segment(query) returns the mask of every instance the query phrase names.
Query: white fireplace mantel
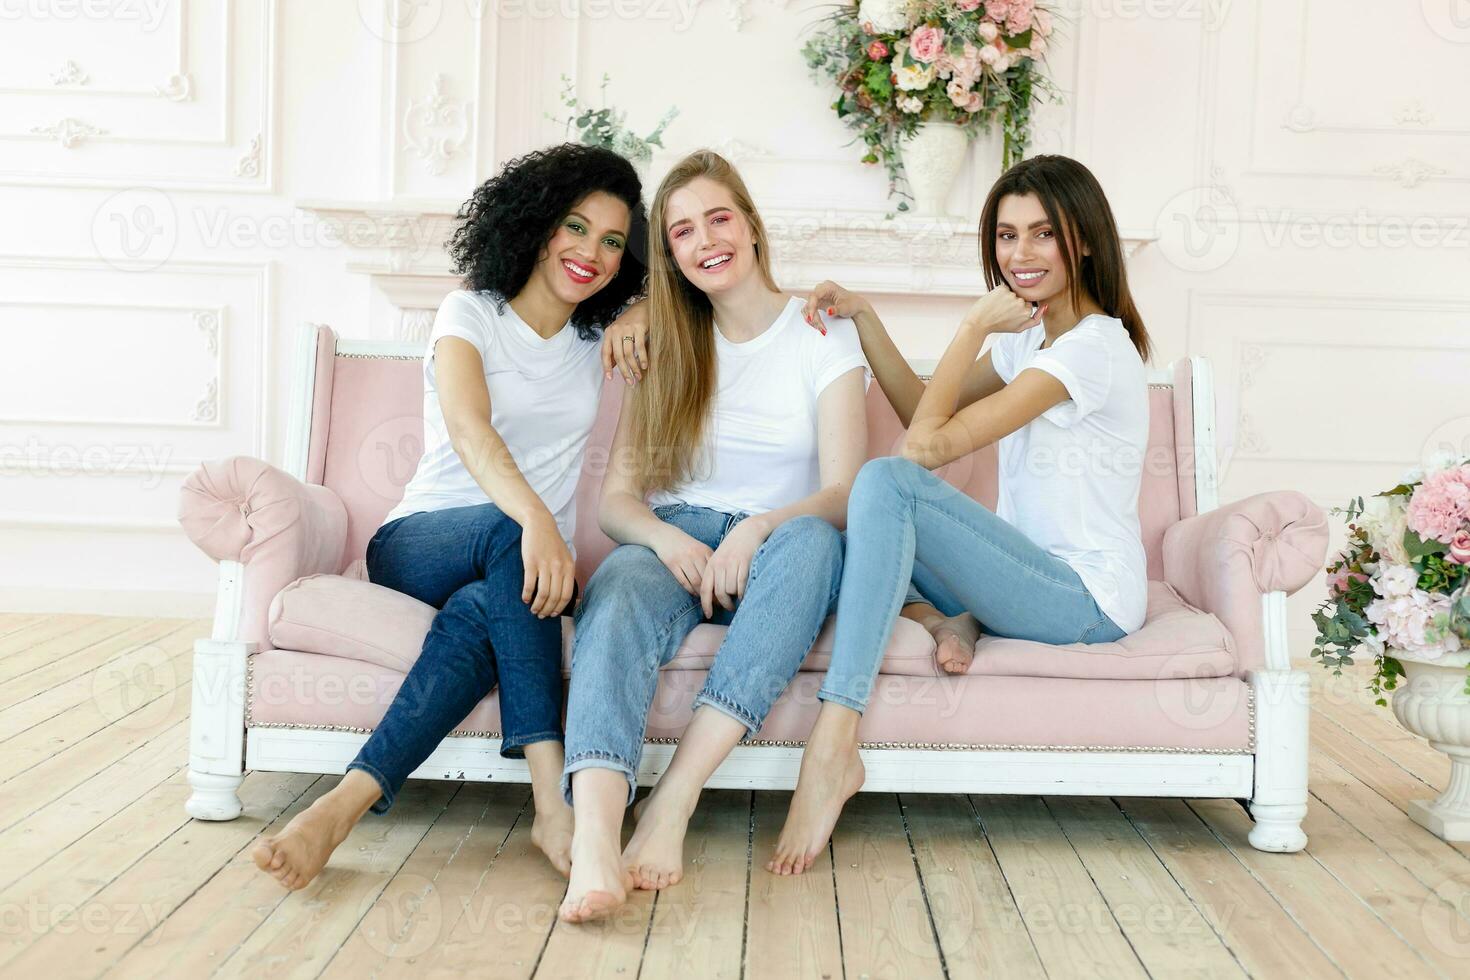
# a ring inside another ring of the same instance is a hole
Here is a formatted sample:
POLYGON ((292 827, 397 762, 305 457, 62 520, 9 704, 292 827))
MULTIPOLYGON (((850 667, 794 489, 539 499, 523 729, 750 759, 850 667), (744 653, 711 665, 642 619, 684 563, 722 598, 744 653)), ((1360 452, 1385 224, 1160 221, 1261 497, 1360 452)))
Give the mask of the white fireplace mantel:
MULTIPOLYGON (((830 278, 852 289, 873 294, 975 297, 983 288, 977 228, 959 218, 886 217, 878 212, 764 210, 762 214, 771 242, 774 272, 783 288, 800 291, 830 278)), ((364 274, 389 302, 405 312, 397 332, 414 334, 422 330, 423 312, 436 309, 444 295, 458 286, 442 247, 456 228, 457 202, 427 200, 383 202, 308 200, 296 204, 330 227, 348 250, 347 270, 364 274)), ((1156 236, 1152 232, 1123 234, 1125 256, 1130 257, 1156 236)))

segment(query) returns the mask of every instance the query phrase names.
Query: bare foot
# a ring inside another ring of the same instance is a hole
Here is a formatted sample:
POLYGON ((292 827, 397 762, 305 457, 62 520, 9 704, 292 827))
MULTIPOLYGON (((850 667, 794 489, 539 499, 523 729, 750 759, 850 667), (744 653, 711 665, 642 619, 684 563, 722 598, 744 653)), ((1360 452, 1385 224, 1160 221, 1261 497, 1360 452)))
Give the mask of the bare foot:
POLYGON ((574 824, 572 808, 559 795, 544 804, 537 800, 531 836, 532 842, 545 853, 552 865, 565 877, 569 876, 571 868, 571 850, 574 824))
POLYGON ((252 851, 252 858, 259 868, 274 877, 286 888, 296 890, 306 887, 321 871, 336 848, 346 837, 357 821, 352 814, 328 793, 291 819, 280 833, 257 843, 252 851))
POLYGON ((616 837, 608 838, 588 833, 574 836, 571 847, 571 874, 566 896, 559 910, 560 919, 570 923, 586 922, 606 917, 624 904, 631 884, 623 867, 616 837))
POLYGON ((637 824, 628 845, 623 852, 623 862, 635 887, 645 890, 657 890, 676 885, 682 878, 682 849, 690 814, 674 801, 662 798, 656 790, 636 805, 634 811, 637 824))
POLYGON ((928 626, 936 644, 936 661, 941 670, 950 674, 963 674, 967 672, 974 656, 975 646, 981 635, 980 625, 974 616, 967 612, 953 617, 940 617, 928 626))
POLYGON ((802 874, 810 868, 829 840, 843 806, 863 786, 865 771, 856 745, 849 744, 835 751, 816 749, 809 743, 803 755, 798 783, 772 858, 766 864, 767 870, 780 875, 802 874))

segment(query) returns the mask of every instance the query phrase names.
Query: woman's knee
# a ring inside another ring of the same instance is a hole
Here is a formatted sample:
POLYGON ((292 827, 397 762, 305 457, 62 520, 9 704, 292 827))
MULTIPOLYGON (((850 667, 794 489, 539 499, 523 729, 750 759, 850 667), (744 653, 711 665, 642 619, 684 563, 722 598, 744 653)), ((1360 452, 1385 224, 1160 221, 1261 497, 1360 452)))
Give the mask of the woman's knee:
POLYGON ((929 472, 918 464, 899 456, 890 456, 871 459, 862 466, 854 482, 849 501, 899 497, 909 494, 917 479, 929 472))
POLYGON ((664 579, 672 580, 666 569, 653 551, 641 545, 619 545, 601 562, 590 577, 587 585, 585 598, 579 610, 579 617, 589 611, 603 607, 625 607, 657 593, 664 579))
POLYGON ((523 574, 523 563, 521 555, 522 527, 492 504, 486 504, 477 509, 474 522, 470 526, 471 543, 477 557, 479 566, 487 576, 499 572, 507 574, 523 574))
POLYGON ((843 546, 841 533, 829 522, 814 515, 801 515, 784 521, 771 535, 763 547, 773 550, 788 550, 823 564, 840 563, 843 546))

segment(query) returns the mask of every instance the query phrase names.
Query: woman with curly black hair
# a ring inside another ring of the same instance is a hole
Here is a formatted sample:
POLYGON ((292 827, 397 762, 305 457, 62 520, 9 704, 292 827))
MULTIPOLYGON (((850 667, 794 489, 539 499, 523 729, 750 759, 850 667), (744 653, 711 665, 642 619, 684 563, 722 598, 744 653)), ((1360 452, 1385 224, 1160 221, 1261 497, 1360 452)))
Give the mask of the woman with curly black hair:
POLYGON ((367 545, 369 579, 439 608, 417 659, 384 716, 338 785, 252 852, 257 865, 292 890, 306 886, 366 811, 386 812, 406 779, 494 688, 500 687, 501 755, 529 762, 536 811, 532 839, 564 875, 568 870, 573 815, 558 787, 563 761, 560 615, 573 598, 574 493, 605 376, 600 333, 644 287, 645 265, 629 244, 642 245, 647 232, 639 178, 627 160, 606 149, 566 144, 521 156, 479 187, 462 209, 448 249, 465 288, 450 294, 438 310, 423 361, 425 451, 403 497, 367 545))

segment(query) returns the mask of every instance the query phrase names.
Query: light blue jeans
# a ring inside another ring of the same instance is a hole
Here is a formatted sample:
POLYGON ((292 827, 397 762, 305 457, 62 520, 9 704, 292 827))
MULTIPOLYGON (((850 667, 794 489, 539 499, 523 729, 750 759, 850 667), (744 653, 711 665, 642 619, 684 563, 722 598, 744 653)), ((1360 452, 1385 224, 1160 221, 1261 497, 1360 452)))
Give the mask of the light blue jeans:
MULTIPOLYGON (((628 777, 630 804, 636 787, 635 775, 660 667, 672 660, 687 635, 704 620, 699 598, 687 592, 651 549, 638 545, 621 545, 602 562, 589 580, 585 599, 576 614, 576 637, 568 702, 563 793, 571 803, 571 774, 584 768, 612 768, 628 777)), ((696 702, 725 713, 746 727, 745 739, 759 730, 770 708, 795 675, 835 604, 843 566, 842 536, 830 523, 813 516, 800 516, 782 523, 753 555, 744 596, 732 614, 716 604, 713 623, 730 627, 696 702)), ((654 515, 714 549, 747 514, 730 514, 682 503, 654 508, 654 515)))
POLYGON ((845 556, 832 660, 818 698, 864 711, 889 637, 903 604, 922 596, 947 616, 968 610, 990 634, 1056 644, 1111 642, 1126 635, 1100 608, 1075 571, 992 511, 916 463, 894 456, 868 461, 859 472, 849 498, 845 556))

